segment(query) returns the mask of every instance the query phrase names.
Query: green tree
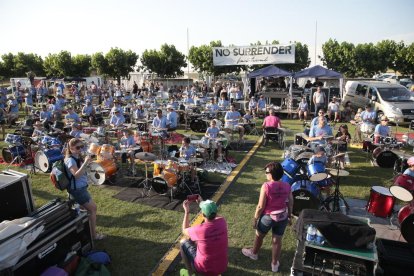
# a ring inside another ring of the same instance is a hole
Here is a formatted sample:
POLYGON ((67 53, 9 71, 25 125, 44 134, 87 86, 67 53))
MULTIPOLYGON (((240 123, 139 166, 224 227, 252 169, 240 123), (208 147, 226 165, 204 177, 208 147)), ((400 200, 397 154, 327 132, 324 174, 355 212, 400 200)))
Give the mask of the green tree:
POLYGON ((3 67, 3 72, 2 74, 6 79, 11 77, 16 76, 15 73, 15 61, 14 56, 12 53, 8 53, 1 56, 3 63, 2 61, 3 67))
POLYGON ((84 76, 88 76, 90 75, 91 63, 91 56, 87 55, 78 54, 78 55, 72 57, 72 76, 77 76, 81 77, 84 76))
POLYGON ((44 65, 45 72, 48 77, 59 77, 61 78, 67 76, 72 76, 72 72, 73 72, 71 55, 69 52, 65 51, 61 51, 60 53, 56 54, 50 54, 45 58, 44 65))
POLYGON ((108 67, 106 69, 106 74, 116 79, 120 83, 121 77, 128 77, 129 73, 134 71, 134 68, 138 59, 138 55, 130 50, 126 51, 118 48, 111 48, 109 52, 105 55, 105 59, 107 62, 108 67))
POLYGON ((224 47, 219 39, 218 41, 211 41, 209 45, 202 45, 198 47, 192 46, 189 51, 189 60, 193 67, 200 73, 204 73, 210 75, 217 76, 222 74, 233 73, 238 74, 244 66, 213 66, 213 47, 224 47))
POLYGON ((364 44, 360 44, 356 45, 355 50, 355 59, 356 75, 364 77, 371 77, 375 74, 381 71, 381 66, 379 60, 380 58, 377 50, 373 43, 366 43, 364 44))
POLYGON ((27 54, 20 52, 15 56, 14 57, 14 66, 15 64, 14 73, 17 76, 35 75, 40 76, 44 74, 43 65, 43 59, 39 56, 36 54, 31 53, 27 54))
POLYGON ((98 52, 98 53, 93 54, 91 58, 91 64, 92 70, 96 70, 98 75, 107 75, 108 69, 108 62, 102 52, 98 52))
POLYGON ((400 66, 399 70, 402 74, 406 75, 413 74, 414 70, 414 43, 409 44, 411 45, 406 45, 401 51, 399 57, 399 62, 400 66))
POLYGON ((279 64, 275 66, 279 66, 278 67, 291 72, 296 72, 306 68, 309 67, 311 61, 309 57, 309 53, 308 46, 299 42, 293 42, 294 45, 295 43, 295 63, 291 64, 279 64))
POLYGON ((353 77, 356 73, 355 58, 355 48, 354 44, 346 42, 342 42, 340 45, 336 40, 329 39, 327 42, 322 45, 323 57, 319 57, 324 62, 322 63, 330 69, 338 71, 344 74, 349 77, 353 77))
POLYGON ((142 55, 141 62, 144 68, 150 72, 155 72, 161 77, 175 77, 183 74, 182 68, 188 65, 185 60, 185 55, 180 52, 176 49, 174 45, 162 44, 160 50, 161 51, 153 50, 145 50, 142 55))
POLYGON ((389 40, 384 40, 377 43, 376 46, 378 52, 381 70, 379 71, 385 72, 388 68, 392 68, 396 71, 398 67, 398 51, 404 47, 404 43, 396 43, 395 41, 389 40))

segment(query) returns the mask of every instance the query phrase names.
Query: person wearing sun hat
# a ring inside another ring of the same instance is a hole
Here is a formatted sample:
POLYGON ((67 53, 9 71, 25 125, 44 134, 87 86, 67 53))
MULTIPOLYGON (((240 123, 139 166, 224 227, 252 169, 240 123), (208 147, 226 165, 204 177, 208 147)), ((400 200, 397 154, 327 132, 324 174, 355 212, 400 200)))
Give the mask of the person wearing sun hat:
POLYGON ((183 201, 184 217, 182 227, 183 234, 190 238, 181 240, 181 255, 190 276, 193 272, 202 275, 219 275, 226 271, 228 263, 228 239, 227 222, 223 217, 217 216, 217 204, 211 200, 207 200, 203 201, 199 195, 196 200, 199 205, 204 220, 201 224, 190 227, 190 208, 189 210, 190 200, 183 201))
POLYGON ((387 125, 389 120, 388 120, 387 116, 383 115, 380 120, 381 120, 379 124, 376 125, 374 132, 374 137, 375 143, 379 143, 380 139, 380 137, 386 137, 390 136, 390 127, 387 125))
POLYGON ((404 173, 402 174, 407 175, 414 177, 414 156, 413 156, 409 158, 408 157, 407 163, 408 167, 404 172, 404 173))

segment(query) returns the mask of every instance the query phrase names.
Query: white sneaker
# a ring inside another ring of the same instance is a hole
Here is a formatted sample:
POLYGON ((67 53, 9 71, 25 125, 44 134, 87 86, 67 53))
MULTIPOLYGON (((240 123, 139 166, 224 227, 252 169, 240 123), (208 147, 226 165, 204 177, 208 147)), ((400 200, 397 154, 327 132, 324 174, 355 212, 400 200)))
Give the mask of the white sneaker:
POLYGON ((273 272, 278 272, 279 266, 280 265, 279 260, 276 265, 271 264, 272 273, 273 272))
POLYGON ((258 259, 258 255, 257 254, 253 254, 252 249, 253 248, 243 248, 242 250, 242 254, 246 256, 247 257, 251 258, 252 260, 256 260, 258 259))

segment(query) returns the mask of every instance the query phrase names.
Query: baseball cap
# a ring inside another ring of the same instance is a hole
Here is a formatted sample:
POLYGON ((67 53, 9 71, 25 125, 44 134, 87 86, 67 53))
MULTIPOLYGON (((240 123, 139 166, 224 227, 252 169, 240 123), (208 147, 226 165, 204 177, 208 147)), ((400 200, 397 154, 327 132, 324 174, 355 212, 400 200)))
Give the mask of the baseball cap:
POLYGON ((410 166, 414 165, 414 157, 410 157, 407 161, 407 164, 410 166))
POLYGON ((208 199, 209 200, 207 200, 200 202, 199 206, 203 214, 207 217, 211 216, 213 213, 217 213, 217 206, 215 202, 208 199))

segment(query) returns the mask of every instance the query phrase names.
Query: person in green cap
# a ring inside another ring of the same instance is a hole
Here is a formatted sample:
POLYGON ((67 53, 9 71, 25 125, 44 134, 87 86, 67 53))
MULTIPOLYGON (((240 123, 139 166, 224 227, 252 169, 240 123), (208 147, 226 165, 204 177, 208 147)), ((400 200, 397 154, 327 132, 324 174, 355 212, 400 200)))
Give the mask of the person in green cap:
POLYGON ((190 227, 189 208, 190 200, 183 201, 184 217, 182 227, 183 234, 190 238, 181 240, 181 255, 190 276, 193 272, 205 275, 218 275, 226 271, 228 263, 228 239, 227 222, 223 217, 217 216, 217 206, 215 202, 210 200, 203 201, 199 195, 196 200, 201 210, 204 220, 201 224, 190 227))

